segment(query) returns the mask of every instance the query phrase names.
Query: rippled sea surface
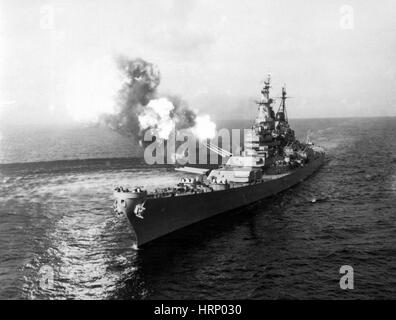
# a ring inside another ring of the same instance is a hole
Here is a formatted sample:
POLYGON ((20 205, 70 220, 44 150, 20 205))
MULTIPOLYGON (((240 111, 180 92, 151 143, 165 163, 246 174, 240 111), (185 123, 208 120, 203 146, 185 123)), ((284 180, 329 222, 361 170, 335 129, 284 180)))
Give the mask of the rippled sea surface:
MULTIPOLYGON (((345 298, 349 299, 396 298, 396 118, 391 118, 294 120, 292 124, 301 138, 310 132, 311 139, 327 149, 328 162, 310 179, 274 197, 190 227, 140 250, 136 250, 133 232, 125 218, 116 216, 112 212, 112 188, 116 185, 145 185, 152 188, 173 183, 180 178, 170 167, 151 167, 135 156, 140 153, 130 141, 100 128, 60 129, 10 129, 1 133, 0 144, 0 200, 0 298, 35 299, 174 299, 193 298, 244 299, 345 298), (343 264, 354 267, 354 290, 344 291, 339 288, 339 269, 343 264)), ((242 127, 241 123, 234 122, 227 126, 242 127)))

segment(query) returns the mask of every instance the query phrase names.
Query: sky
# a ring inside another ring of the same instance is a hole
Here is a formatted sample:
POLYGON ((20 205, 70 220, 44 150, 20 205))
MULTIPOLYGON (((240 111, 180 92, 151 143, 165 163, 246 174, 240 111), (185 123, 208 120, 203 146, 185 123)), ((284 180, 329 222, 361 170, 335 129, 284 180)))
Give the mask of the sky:
POLYGON ((396 75, 396 2, 392 0, 339 1, 335 0, 215 0, 56 0, 52 1, 30 0, 0 0, 0 124, 51 123, 66 123, 74 120, 68 107, 77 88, 95 98, 85 104, 96 104, 106 100, 101 96, 112 87, 108 68, 115 56, 124 55, 134 58, 140 57, 157 65, 161 73, 160 92, 179 95, 193 108, 216 119, 253 118, 256 112, 254 101, 259 98, 263 80, 271 72, 274 96, 278 96, 284 82, 291 97, 289 101, 289 117, 295 118, 374 116, 396 116, 395 99, 396 75))

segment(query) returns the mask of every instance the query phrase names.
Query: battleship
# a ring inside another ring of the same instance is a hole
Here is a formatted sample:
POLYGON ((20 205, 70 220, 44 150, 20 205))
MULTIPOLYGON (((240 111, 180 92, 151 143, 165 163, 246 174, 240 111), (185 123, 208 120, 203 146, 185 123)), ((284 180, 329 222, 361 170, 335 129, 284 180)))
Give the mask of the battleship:
POLYGON ((208 149, 226 158, 225 164, 210 169, 184 166, 175 169, 194 176, 182 178, 177 185, 149 192, 142 187, 128 188, 116 187, 114 191, 114 211, 119 214, 125 214, 133 228, 135 233, 138 247, 188 226, 229 211, 240 208, 274 195, 291 187, 301 182, 310 176, 324 163, 325 155, 323 148, 316 146, 311 141, 299 142, 289 124, 286 106, 287 95, 285 85, 282 89, 279 106, 275 114, 273 106, 276 100, 270 97, 271 80, 269 75, 261 91, 261 99, 256 101, 258 113, 254 123, 250 129, 245 130, 243 151, 238 154, 234 154, 209 142, 205 144, 208 149))

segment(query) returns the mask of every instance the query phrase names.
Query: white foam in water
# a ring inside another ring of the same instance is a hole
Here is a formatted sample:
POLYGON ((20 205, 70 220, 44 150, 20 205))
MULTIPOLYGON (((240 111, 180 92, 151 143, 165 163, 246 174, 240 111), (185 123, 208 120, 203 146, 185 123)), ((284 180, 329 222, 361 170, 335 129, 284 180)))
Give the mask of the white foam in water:
MULTIPOLYGON (((311 281, 313 272, 324 269, 323 278, 327 277, 328 265, 338 265, 340 261, 366 259, 366 250, 371 257, 359 268, 359 275, 368 285, 359 288, 359 298, 387 296, 393 286, 385 281, 381 284, 384 290, 373 290, 379 278, 373 276, 371 260, 382 274, 390 274, 393 257, 389 245, 395 236, 391 223, 394 211, 392 206, 396 192, 395 162, 389 164, 389 153, 394 154, 395 150, 392 144, 395 125, 378 121, 372 126, 361 129, 360 124, 332 125, 333 129, 311 139, 316 145, 327 143, 329 158, 335 159, 325 165, 316 175, 282 195, 243 210, 244 214, 236 220, 230 217, 222 222, 191 229, 187 234, 189 241, 182 241, 181 247, 176 243, 165 250, 138 250, 133 232, 125 216, 118 217, 112 212, 113 188, 120 185, 131 187, 139 185, 152 189, 175 184, 184 173, 111 160, 111 165, 106 165, 106 161, 66 161, 59 163, 21 164, 5 168, 0 165, 0 194, 0 264, 7 256, 7 265, 2 273, 0 297, 15 298, 119 298, 144 297, 167 298, 172 291, 172 298, 202 296, 209 299, 213 297, 202 293, 202 282, 206 287, 206 292, 216 292, 218 298, 242 297, 274 298, 279 294, 269 289, 274 287, 289 293, 288 297, 309 298, 313 297, 333 298, 343 294, 336 286, 311 281), (55 270, 54 288, 45 290, 39 287, 39 270, 48 265, 55 270), (384 177, 385 181, 375 178, 365 184, 364 176, 368 167, 372 177, 384 177), (362 254, 361 249, 368 237, 373 241, 362 254), (257 273, 267 281, 265 286, 257 282, 257 273), (240 271, 243 267, 244 286, 240 286, 240 271), (377 183, 387 184, 382 193, 377 183), (153 268, 151 262, 161 264, 161 268, 153 268), (374 228, 376 219, 381 225, 381 229, 374 228), (271 276, 280 272, 284 275, 280 278, 271 276), (366 144, 367 138, 374 139, 374 143, 366 144), (368 151, 377 158, 366 157, 368 151), (228 280, 217 278, 222 273, 228 280), (169 272, 179 276, 169 278, 169 272), (323 260, 323 252, 330 253, 323 260), (366 200, 362 204, 362 192, 366 200), (288 278, 287 274, 299 274, 288 278)), ((307 125, 318 126, 315 119, 299 123, 303 134, 307 125)), ((74 157, 85 148, 81 146, 70 154, 74 157)), ((94 157, 93 149, 86 150, 86 156, 94 157)))

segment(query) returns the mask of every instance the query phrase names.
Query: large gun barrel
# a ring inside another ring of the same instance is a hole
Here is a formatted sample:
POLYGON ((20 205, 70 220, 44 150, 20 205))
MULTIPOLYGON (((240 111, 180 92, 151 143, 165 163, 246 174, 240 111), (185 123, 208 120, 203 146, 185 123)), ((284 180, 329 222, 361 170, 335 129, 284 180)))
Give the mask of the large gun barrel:
POLYGON ((176 171, 180 171, 193 174, 202 175, 207 175, 210 170, 210 169, 199 168, 191 167, 184 166, 184 167, 179 168, 175 168, 176 171))
POLYGON ((220 148, 212 143, 211 142, 207 143, 208 142, 203 142, 203 145, 210 150, 216 153, 222 157, 224 158, 227 157, 231 157, 232 155, 232 153, 221 148, 220 148))

